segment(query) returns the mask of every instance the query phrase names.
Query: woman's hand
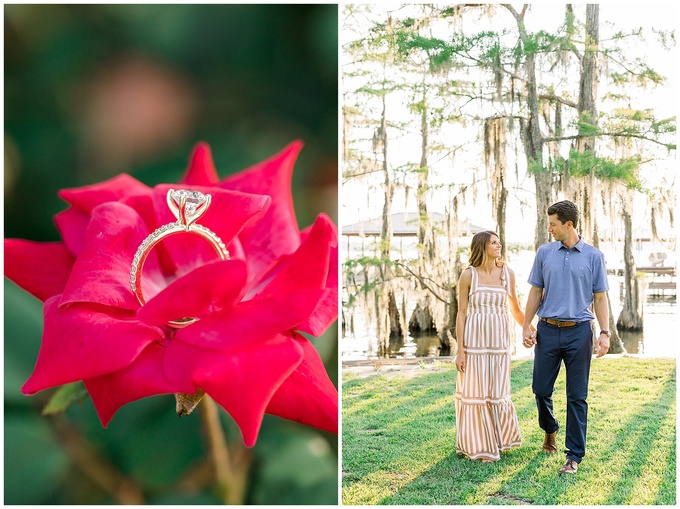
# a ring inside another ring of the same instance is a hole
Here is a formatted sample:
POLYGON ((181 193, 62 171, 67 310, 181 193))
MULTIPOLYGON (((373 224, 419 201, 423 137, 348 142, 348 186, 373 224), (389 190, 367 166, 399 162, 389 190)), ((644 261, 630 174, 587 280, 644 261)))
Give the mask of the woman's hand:
POLYGON ((465 372, 466 364, 466 356, 464 352, 460 351, 458 351, 455 362, 457 369, 461 372, 465 372))
POLYGON ((528 327, 524 326, 523 331, 523 346, 526 348, 530 348, 536 344, 536 339, 537 335, 536 333, 536 329, 531 323, 528 327))

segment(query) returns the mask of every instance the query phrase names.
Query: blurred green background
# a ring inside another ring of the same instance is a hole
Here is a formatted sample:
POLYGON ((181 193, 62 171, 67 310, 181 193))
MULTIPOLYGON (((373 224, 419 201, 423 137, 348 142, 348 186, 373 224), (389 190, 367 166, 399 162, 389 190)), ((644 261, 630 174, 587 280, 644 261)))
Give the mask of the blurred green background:
MULTIPOLYGON (((43 241, 60 240, 52 216, 67 207, 57 196, 57 190, 97 182, 125 171, 148 185, 175 181, 185 172, 192 147, 200 140, 209 142, 220 178, 270 157, 296 138, 306 142, 294 172, 293 195, 300 227, 310 225, 319 212, 327 212, 337 224, 338 67, 337 5, 4 5, 4 108, 5 114, 4 163, 5 237, 43 241)), ((5 279, 4 290, 4 399, 4 502, 10 504, 104 504, 124 502, 135 489, 150 504, 219 504, 213 487, 199 415, 177 419, 172 395, 150 398, 122 407, 106 430, 99 423, 90 400, 70 406, 63 415, 43 417, 39 414, 53 390, 28 398, 18 391, 32 371, 41 341, 42 304, 5 279)), ((246 500, 247 504, 337 504, 338 436, 266 415, 258 443, 251 451, 246 500)), ((337 329, 335 325, 322 338, 312 339, 337 387, 337 329)), ((238 453, 241 436, 233 421, 222 411, 221 417, 232 448, 238 453)))

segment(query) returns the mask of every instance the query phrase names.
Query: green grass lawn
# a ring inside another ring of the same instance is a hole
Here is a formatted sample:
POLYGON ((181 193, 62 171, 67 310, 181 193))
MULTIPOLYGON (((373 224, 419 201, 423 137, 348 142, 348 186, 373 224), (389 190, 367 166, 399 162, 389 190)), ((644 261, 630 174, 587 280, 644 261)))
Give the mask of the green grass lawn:
POLYGON ((420 369, 415 376, 402 373, 386 374, 380 371, 362 378, 346 370, 343 374, 342 397, 342 502, 346 505, 391 504, 450 504, 623 505, 676 504, 676 466, 675 359, 604 358, 593 360, 590 377, 587 452, 576 476, 558 477, 557 472, 566 459, 563 453, 566 404, 564 368, 558 378, 554 397, 556 414, 562 427, 558 435, 559 454, 548 456, 541 451, 543 432, 537 425, 537 413, 531 387, 533 361, 521 360, 512 362, 512 391, 523 440, 522 447, 501 454, 500 462, 486 464, 457 456, 454 402, 456 370, 452 364, 441 363, 434 369, 420 369))

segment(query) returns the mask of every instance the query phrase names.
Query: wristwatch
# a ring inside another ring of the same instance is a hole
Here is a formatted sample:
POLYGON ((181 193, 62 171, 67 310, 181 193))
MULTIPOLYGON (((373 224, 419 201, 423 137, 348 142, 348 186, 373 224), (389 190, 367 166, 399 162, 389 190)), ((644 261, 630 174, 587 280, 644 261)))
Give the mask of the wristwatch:
POLYGON ((605 334, 608 338, 611 337, 611 331, 609 330, 602 330, 601 329, 600 334, 605 334))

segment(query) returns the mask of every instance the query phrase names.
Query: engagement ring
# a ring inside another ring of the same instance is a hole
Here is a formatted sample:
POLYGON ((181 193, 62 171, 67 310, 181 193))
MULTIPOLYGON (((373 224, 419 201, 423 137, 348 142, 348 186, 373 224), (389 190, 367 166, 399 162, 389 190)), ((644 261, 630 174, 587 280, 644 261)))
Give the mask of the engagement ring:
MULTIPOLYGON (((133 259, 130 275, 130 288, 141 305, 146 303, 142 290, 142 271, 146 258, 154 247, 165 238, 178 233, 192 233, 200 236, 207 240, 214 249, 221 260, 229 259, 229 253, 223 241, 212 231, 196 222, 207 210, 211 202, 211 195, 189 190, 177 190, 169 189, 167 195, 167 204, 177 221, 162 226, 150 234, 139 247, 133 259)), ((170 321, 169 325, 177 328, 181 328, 195 322, 197 318, 183 318, 176 321, 170 321)))

